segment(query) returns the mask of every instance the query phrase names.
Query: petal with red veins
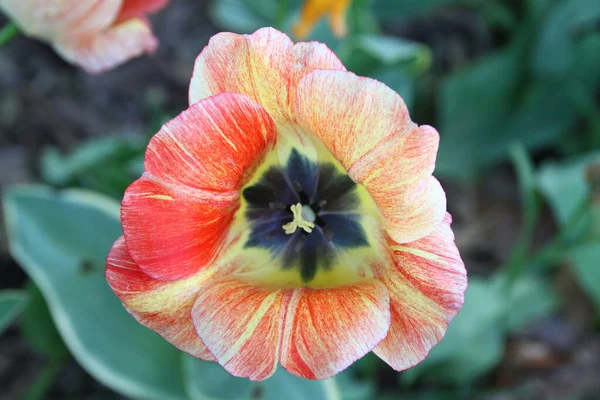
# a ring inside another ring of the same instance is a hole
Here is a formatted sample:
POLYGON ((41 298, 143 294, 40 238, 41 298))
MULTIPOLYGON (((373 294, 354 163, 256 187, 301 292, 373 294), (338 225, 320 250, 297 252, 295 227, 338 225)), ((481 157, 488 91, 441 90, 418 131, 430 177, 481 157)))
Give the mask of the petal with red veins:
POLYGON ((323 44, 314 42, 293 44, 288 36, 272 28, 263 28, 250 35, 240 35, 232 33, 221 33, 212 37, 208 45, 197 58, 190 86, 189 97, 191 105, 203 98, 222 92, 231 92, 245 94, 265 108, 279 126, 293 121, 292 109, 295 97, 296 87, 301 78, 315 69, 330 69, 345 70, 343 65, 332 51, 323 44))
POLYGON ((117 19, 117 23, 123 21, 127 20, 134 17, 141 17, 147 14, 156 12, 167 5, 170 0, 123 0, 123 3, 118 15, 117 19))
POLYGON ((274 142, 276 133, 273 122, 263 109, 243 95, 224 93, 204 100, 195 104, 164 126, 150 142, 146 155, 144 176, 128 188, 123 199, 121 216, 125 236, 130 254, 143 271, 155 278, 163 280, 177 280, 193 275, 212 263, 222 245, 235 212, 239 206, 239 191, 274 142))
POLYGON ((109 27, 101 31, 90 34, 75 35, 57 39, 55 46, 56 51, 67 60, 82 67, 90 73, 98 73, 112 68, 130 59, 141 55, 145 53, 150 54, 156 50, 158 43, 147 20, 140 18, 133 18, 109 27))
POLYGON ((312 379, 324 379, 332 376, 343 370, 370 351, 386 336, 390 323, 389 295, 384 285, 377 281, 365 281, 354 285, 331 289, 321 289, 299 288, 294 291, 289 302, 282 341, 281 358, 281 365, 295 375, 312 379))
POLYGON ((154 279, 147 275, 138 267, 129 254, 123 236, 114 244, 107 258, 106 275, 107 282, 113 291, 120 299, 128 311, 143 325, 155 331, 178 348, 198 358, 210 361, 215 361, 214 357, 208 351, 198 336, 192 322, 191 312, 201 284, 214 274, 210 270, 181 281, 173 282, 165 282, 154 279))
POLYGON ((426 126, 419 127, 411 121, 405 104, 401 97, 383 84, 372 79, 359 77, 349 72, 341 71, 315 71, 303 78, 298 87, 296 109, 297 122, 307 131, 313 133, 348 171, 353 180, 364 185, 376 203, 382 215, 387 232, 398 243, 412 242, 431 232, 443 220, 446 204, 445 194, 439 184, 432 176, 440 137, 434 128, 426 126))
POLYGON ((464 266, 454 242, 454 236, 450 227, 451 218, 448 213, 442 223, 426 237, 413 242, 400 245, 391 242, 393 266, 376 269, 376 277, 386 285, 390 294, 391 324, 387 337, 374 349, 374 353, 398 371, 412 367, 422 361, 427 355, 432 347, 440 341, 445 333, 449 323, 456 315, 462 306, 467 285, 467 278, 464 266))
POLYGON ((122 0, 67 0, 59 1, 37 0, 0 0, 0 7, 9 17, 15 21, 26 34, 51 42, 61 37, 65 38, 98 32, 111 25, 114 21, 122 4, 122 0))
POLYGON ((278 358, 281 328, 285 310, 285 293, 281 290, 272 290, 258 287, 233 279, 207 281, 201 288, 201 291, 192 311, 193 320, 199 336, 220 364, 232 375, 261 381, 271 376, 276 370, 278 358))

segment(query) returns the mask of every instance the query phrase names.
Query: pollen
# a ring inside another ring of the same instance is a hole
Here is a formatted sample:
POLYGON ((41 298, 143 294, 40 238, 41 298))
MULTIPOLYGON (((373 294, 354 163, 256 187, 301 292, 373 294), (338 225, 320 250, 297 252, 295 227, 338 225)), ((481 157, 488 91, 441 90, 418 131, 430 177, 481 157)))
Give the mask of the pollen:
POLYGON ((290 206, 290 208, 293 214, 293 219, 291 222, 287 223, 282 226, 286 234, 294 234, 299 227, 310 234, 315 226, 314 222, 316 218, 314 211, 312 210, 310 206, 304 206, 300 203, 297 204, 290 206))

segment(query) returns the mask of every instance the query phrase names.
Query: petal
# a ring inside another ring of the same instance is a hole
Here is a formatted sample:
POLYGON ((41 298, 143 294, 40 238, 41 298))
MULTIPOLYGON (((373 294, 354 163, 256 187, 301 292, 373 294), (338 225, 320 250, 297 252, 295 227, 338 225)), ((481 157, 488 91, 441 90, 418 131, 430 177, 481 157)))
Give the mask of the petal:
POLYGON ((129 187, 124 196, 121 213, 124 233, 131 256, 144 272, 155 278, 163 280, 175 280, 191 276, 212 263, 222 245, 235 212, 239 206, 239 191, 274 142, 275 130, 273 123, 264 110, 243 95, 221 94, 197 103, 168 123, 152 138, 146 153, 144 176, 129 187))
POLYGON ((272 290, 256 287, 234 279, 209 281, 202 286, 200 295, 195 303, 192 314, 197 333, 220 364, 232 375, 261 381, 269 377, 275 372, 278 358, 280 334, 284 310, 284 293, 280 290, 272 290))
POLYGON ((123 0, 123 4, 120 10, 117 18, 117 22, 125 21, 131 18, 138 17, 142 17, 149 13, 153 13, 160 10, 168 4, 169 0, 123 0))
POLYGON ((107 258, 106 275, 107 282, 113 291, 120 299, 128 311, 143 325, 155 331, 178 348, 196 357, 206 360, 215 361, 214 357, 208 351, 198 336, 192 322, 191 311, 201 283, 212 276, 212 272, 205 272, 178 282, 165 282, 154 279, 144 273, 135 263, 129 254, 123 236, 114 244, 107 258))
POLYGON ((112 26, 102 31, 89 35, 77 35, 68 37, 55 43, 55 47, 58 53, 68 61, 81 66, 90 73, 98 73, 112 68, 130 59, 141 55, 145 53, 149 54, 153 53, 158 45, 158 41, 154 36, 147 21, 141 18, 134 18, 112 26))
POLYGON ((426 126, 419 127, 411 121, 406 107, 401 97, 383 84, 372 79, 359 77, 346 71, 316 71, 304 77, 298 86, 296 115, 299 124, 307 131, 313 133, 348 171, 353 180, 364 185, 378 205, 389 235, 399 243, 409 242, 420 238, 433 230, 443 219, 445 211, 445 195, 438 182, 432 176, 440 136, 433 128, 426 126))
POLYGON ((387 287, 390 295, 391 317, 391 325, 387 337, 374 349, 374 353, 398 371, 412 367, 424 359, 432 347, 440 341, 445 333, 449 323, 462 307, 467 281, 465 268, 454 242, 454 236, 450 227, 451 218, 448 213, 442 223, 427 236, 414 242, 401 245, 391 243, 393 262, 393 267, 376 269, 376 275, 387 287))
POLYGON ((34 0, 0 0, 0 8, 12 19, 18 24, 21 29, 29 35, 48 41, 53 41, 59 37, 76 36, 82 34, 88 34, 100 31, 109 26, 115 19, 121 6, 122 0, 66 0, 60 1, 34 0))
POLYGON ((222 92, 231 92, 245 94, 265 108, 274 119, 278 125, 284 125, 293 120, 292 108, 297 84, 303 76, 316 69, 335 69, 344 70, 343 65, 331 50, 324 45, 316 42, 294 44, 286 35, 272 28, 263 28, 250 35, 240 35, 232 33, 221 33, 212 37, 208 45, 197 58, 190 86, 189 98, 191 105, 203 98, 222 92))
POLYGON ((293 292, 288 307, 281 348, 281 365, 295 375, 312 379, 323 379, 335 375, 372 350, 387 334, 390 322, 389 296, 384 285, 377 281, 365 281, 354 285, 332 289, 322 289, 298 288, 293 292))

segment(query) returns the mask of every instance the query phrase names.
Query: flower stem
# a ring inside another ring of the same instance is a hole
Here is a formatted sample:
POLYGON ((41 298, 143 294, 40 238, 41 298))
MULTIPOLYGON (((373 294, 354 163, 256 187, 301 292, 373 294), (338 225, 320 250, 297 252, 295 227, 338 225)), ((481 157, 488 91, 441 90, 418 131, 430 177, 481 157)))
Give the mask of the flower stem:
POLYGON ((524 203, 522 214, 523 226, 519 234, 517 242, 510 255, 504 269, 508 275, 508 285, 512 284, 520 275, 526 263, 527 255, 530 245, 532 241, 539 212, 539 199, 536 192, 535 175, 533 166, 524 147, 520 144, 511 146, 510 153, 518 177, 521 195, 524 203))
POLYGON ((17 36, 20 32, 20 31, 17 25, 13 22, 10 22, 2 28, 0 30, 0 47, 4 46, 7 43, 12 39, 17 36))

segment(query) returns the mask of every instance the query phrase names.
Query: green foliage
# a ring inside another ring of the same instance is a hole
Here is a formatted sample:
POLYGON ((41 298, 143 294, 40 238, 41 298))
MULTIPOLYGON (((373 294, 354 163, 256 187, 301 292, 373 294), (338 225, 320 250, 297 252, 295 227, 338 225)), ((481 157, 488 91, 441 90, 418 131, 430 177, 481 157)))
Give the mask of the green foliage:
POLYGON ((70 154, 62 155, 56 148, 48 148, 43 154, 41 160, 41 171, 46 182, 59 187, 72 186, 78 186, 100 191, 115 197, 120 197, 124 191, 143 170, 143 156, 147 142, 139 140, 135 141, 121 138, 108 136, 95 138, 85 142, 70 154))
POLYGON ((366 400, 372 398, 372 387, 367 384, 360 384, 353 382, 348 373, 344 373, 333 379, 314 381, 299 378, 290 374, 280 367, 271 378, 261 382, 253 382, 246 379, 232 377, 220 365, 185 356, 183 360, 186 377, 186 386, 192 400, 279 400, 285 393, 285 398, 291 400, 335 400, 340 397, 346 400, 366 400))
POLYGON ((465 384, 469 384, 481 377, 498 365, 504 354, 504 341, 507 333, 516 331, 526 325, 549 314, 554 308, 556 304, 555 298, 550 289, 538 277, 526 276, 515 282, 510 288, 502 274, 491 280, 471 278, 465 296, 465 302, 463 308, 451 323, 446 334, 440 343, 432 349, 428 357, 420 364, 400 375, 404 383, 411 383, 418 379, 443 383, 460 387, 465 384))
POLYGON ((8 326, 18 315, 26 304, 28 300, 27 294, 21 290, 4 290, 0 292, 0 336, 8 326))
POLYGON ((594 230, 590 229, 592 221, 589 209, 591 205, 589 201, 590 193, 589 185, 586 179, 586 170, 591 164, 600 163, 600 153, 594 153, 561 163, 551 163, 544 165, 539 172, 538 180, 540 189, 550 205, 561 227, 565 231, 564 236, 568 236, 571 242, 566 254, 571 261, 573 269, 581 286, 595 303, 600 313, 600 270, 598 262, 600 258, 600 237, 593 236, 594 230))

